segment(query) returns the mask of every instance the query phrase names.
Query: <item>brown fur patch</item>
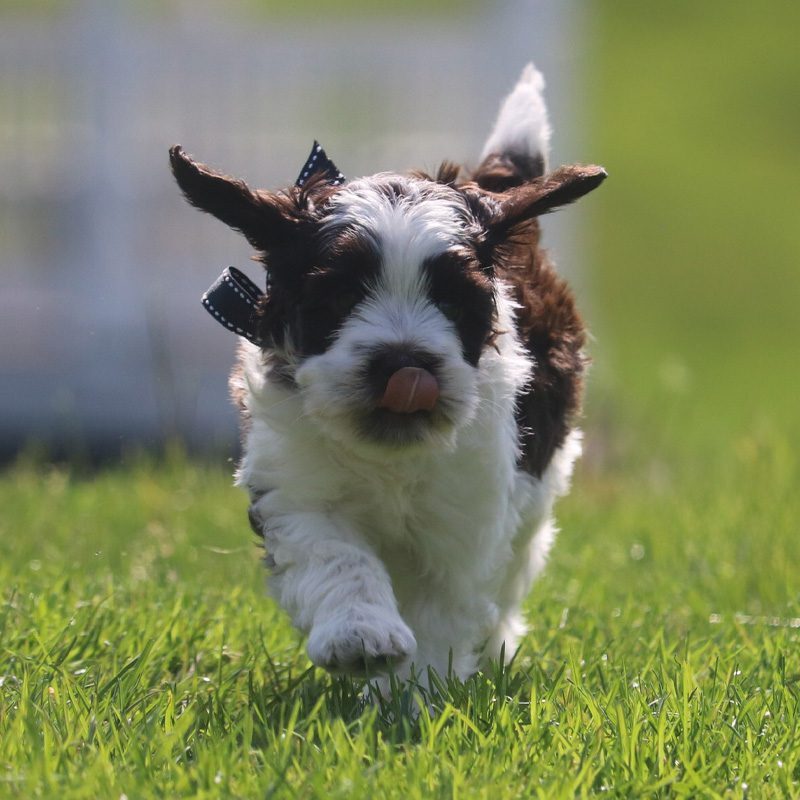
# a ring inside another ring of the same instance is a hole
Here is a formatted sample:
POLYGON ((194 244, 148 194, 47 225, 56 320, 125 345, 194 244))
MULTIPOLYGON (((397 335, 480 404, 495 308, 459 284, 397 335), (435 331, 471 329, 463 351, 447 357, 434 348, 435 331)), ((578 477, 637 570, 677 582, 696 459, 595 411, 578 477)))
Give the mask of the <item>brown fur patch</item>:
POLYGON ((474 182, 493 197, 511 227, 505 228, 505 221, 495 228, 499 238, 486 242, 495 276, 511 286, 514 298, 520 306, 516 315, 516 326, 522 342, 535 361, 532 380, 517 399, 517 421, 521 454, 519 464, 533 475, 541 476, 555 452, 563 443, 581 407, 584 373, 587 361, 583 351, 587 333, 567 283, 557 275, 540 243, 541 229, 537 218, 525 218, 525 206, 540 195, 555 199, 554 206, 570 201, 606 176, 595 168, 563 168, 544 178, 544 161, 539 157, 515 157, 494 154, 487 157, 472 175, 474 182))
POLYGON ((476 367, 487 342, 492 342, 496 334, 495 321, 494 284, 483 268, 477 256, 470 251, 463 250, 446 252, 425 262, 424 270, 428 280, 428 293, 431 300, 449 320, 454 327, 460 339, 465 360, 476 367))
POLYGON ((517 419, 521 448, 521 465, 532 474, 540 476, 549 463, 555 450, 562 445, 581 406, 584 373, 587 361, 583 353, 586 337, 585 326, 577 310, 573 295, 566 282, 556 274, 544 251, 539 246, 540 229, 537 221, 533 220, 515 234, 514 240, 497 269, 497 275, 512 286, 515 299, 520 305, 516 321, 520 337, 535 361, 532 382, 518 398, 517 419))
POLYGON ((473 179, 482 189, 494 192, 502 192, 544 175, 544 158, 540 155, 534 156, 507 154, 489 154, 473 173, 473 179))
POLYGON ((461 172, 461 166, 449 161, 444 161, 438 168, 435 174, 432 175, 422 170, 414 170, 410 172, 410 176, 423 180, 426 180, 450 186, 455 186, 461 172))

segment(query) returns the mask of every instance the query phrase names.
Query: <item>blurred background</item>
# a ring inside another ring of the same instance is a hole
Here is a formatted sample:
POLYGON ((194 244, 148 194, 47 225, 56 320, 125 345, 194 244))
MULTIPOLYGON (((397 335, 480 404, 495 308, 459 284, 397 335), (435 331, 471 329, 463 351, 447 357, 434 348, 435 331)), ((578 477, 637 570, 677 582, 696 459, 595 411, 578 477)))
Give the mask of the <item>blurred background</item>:
POLYGON ((264 278, 245 241, 217 222, 194 211, 182 199, 168 169, 167 148, 178 141, 199 158, 256 186, 279 188, 293 183, 316 137, 348 177, 418 167, 432 169, 445 158, 474 163, 504 94, 509 91, 525 63, 533 58, 548 76, 550 104, 558 133, 555 157, 579 159, 576 134, 584 127, 573 119, 580 57, 567 43, 576 37, 582 14, 575 5, 538 2, 336 3, 320 8, 281 2, 164 2, 88 0, 15 4, 0 0, 0 261, 4 286, 0 295, 1 354, 0 449, 8 456, 35 441, 57 455, 113 456, 130 446, 158 446, 177 437, 195 451, 236 447, 235 417, 227 397, 226 376, 233 362, 236 338, 217 326, 200 306, 200 296, 225 265, 236 264, 261 284, 264 278))
POLYGON ((508 732, 509 752, 493 756, 501 769, 519 752, 527 764, 508 779, 550 796, 643 796, 636 777, 651 772, 650 796, 798 797, 799 793, 800 543, 800 1, 723 0, 340 0, 320 4, 281 0, 0 0, 0 785, 16 797, 181 797, 254 796, 247 773, 261 774, 264 795, 286 796, 296 773, 322 796, 348 796, 393 765, 409 765, 430 795, 452 768, 452 791, 477 797, 489 779, 471 760, 493 731, 508 732), (531 625, 507 684, 515 703, 479 701, 484 680, 435 725, 473 718, 476 726, 435 765, 405 724, 376 751, 358 727, 329 725, 317 706, 295 730, 296 710, 330 685, 308 672, 303 645, 276 604, 264 598, 261 556, 247 525, 247 495, 231 485, 238 433, 225 385, 237 342, 200 307, 201 294, 227 264, 264 280, 241 237, 185 204, 168 170, 167 149, 179 141, 191 154, 256 186, 279 187, 292 183, 317 137, 346 176, 437 165, 444 158, 474 163, 503 97, 531 59, 544 71, 554 132, 552 162, 603 163, 610 177, 596 193, 545 220, 545 241, 574 287, 592 334, 584 449, 571 494, 558 504, 559 541, 525 608, 531 625), (327 738, 358 755, 329 771, 304 773, 327 738), (253 725, 288 734, 270 751, 253 725), (520 737, 538 729, 535 752, 520 737))
POLYGON ((271 0, 157 2, 153 0, 0 0, 0 452, 7 458, 36 442, 55 455, 113 456, 131 446, 157 447, 177 438, 194 450, 236 450, 235 418, 225 389, 236 341, 202 311, 198 298, 226 264, 234 264, 263 280, 241 237, 185 205, 167 169, 167 148, 178 141, 195 156, 261 187, 291 184, 316 137, 347 176, 436 165, 443 158, 474 162, 502 98, 529 59, 544 71, 554 131, 552 162, 602 162, 612 176, 598 193, 547 221, 546 237, 563 272, 573 281, 595 337, 588 417, 589 467, 640 452, 707 451, 735 441, 745 450, 766 430, 797 442, 800 225, 798 144, 800 137, 800 61, 794 39, 800 24, 799 4, 586 2, 497 1, 287 3, 271 0))

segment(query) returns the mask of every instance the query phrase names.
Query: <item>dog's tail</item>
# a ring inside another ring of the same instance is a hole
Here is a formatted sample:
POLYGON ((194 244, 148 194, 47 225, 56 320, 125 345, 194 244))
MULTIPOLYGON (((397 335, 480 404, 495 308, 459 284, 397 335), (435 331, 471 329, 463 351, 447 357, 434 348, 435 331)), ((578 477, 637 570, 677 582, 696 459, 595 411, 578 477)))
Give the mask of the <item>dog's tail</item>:
POLYGON ((530 63, 524 69, 515 87, 502 103, 495 125, 484 146, 480 164, 473 174, 474 179, 483 188, 493 191, 503 191, 541 176, 546 171, 551 131, 543 95, 545 82, 540 72, 530 63))

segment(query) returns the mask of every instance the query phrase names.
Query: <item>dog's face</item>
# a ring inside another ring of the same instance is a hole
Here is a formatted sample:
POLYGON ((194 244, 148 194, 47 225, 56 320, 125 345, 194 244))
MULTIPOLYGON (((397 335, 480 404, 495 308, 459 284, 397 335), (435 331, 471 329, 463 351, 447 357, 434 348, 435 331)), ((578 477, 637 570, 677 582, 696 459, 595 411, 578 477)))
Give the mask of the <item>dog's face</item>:
POLYGON ((330 429, 373 442, 398 445, 444 439, 471 418, 477 403, 477 365, 493 331, 495 287, 490 270, 480 261, 478 250, 483 231, 461 192, 429 180, 386 175, 355 181, 333 194, 321 211, 315 234, 315 266, 305 277, 296 311, 288 326, 287 347, 300 356, 295 376, 308 412, 330 429))
POLYGON ((598 168, 568 167, 501 195, 485 191, 472 184, 455 185, 453 172, 442 171, 439 179, 381 174, 334 188, 319 180, 281 194, 250 190, 243 182, 228 178, 192 161, 178 147, 172 150, 173 172, 190 202, 241 231, 260 253, 268 271, 268 291, 261 310, 261 334, 268 347, 285 362, 302 399, 304 413, 336 438, 398 448, 426 442, 446 446, 476 412, 480 359, 498 333, 496 267, 504 245, 520 225, 593 189, 604 176, 598 168))

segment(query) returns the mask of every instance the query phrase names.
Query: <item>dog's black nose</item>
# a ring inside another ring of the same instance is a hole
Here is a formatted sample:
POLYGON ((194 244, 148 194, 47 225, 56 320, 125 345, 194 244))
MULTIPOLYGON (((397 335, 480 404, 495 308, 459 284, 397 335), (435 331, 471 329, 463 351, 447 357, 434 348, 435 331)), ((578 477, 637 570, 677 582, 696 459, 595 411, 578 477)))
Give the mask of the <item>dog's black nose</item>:
MULTIPOLYGON (((408 370, 418 370, 417 375, 424 377, 423 373, 430 375, 435 384, 439 366, 439 359, 435 356, 420 349, 405 345, 386 345, 374 351, 369 359, 367 366, 366 381, 373 396, 378 403, 384 397, 391 379, 398 374, 411 374, 408 370)), ((426 377, 421 388, 432 385, 426 377)))

